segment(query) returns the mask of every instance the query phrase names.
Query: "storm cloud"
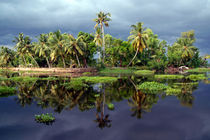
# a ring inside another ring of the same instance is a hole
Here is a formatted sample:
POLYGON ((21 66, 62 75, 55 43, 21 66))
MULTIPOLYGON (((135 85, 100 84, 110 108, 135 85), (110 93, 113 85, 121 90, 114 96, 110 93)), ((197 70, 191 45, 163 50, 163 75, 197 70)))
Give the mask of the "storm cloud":
POLYGON ((197 40, 195 45, 200 48, 202 54, 210 53, 210 47, 209 49, 210 39, 210 0, 178 0, 174 1, 170 0, 149 0, 145 1, 141 0, 71 0, 35 0, 31 1, 25 0, 0 0, 0 44, 3 45, 12 46, 13 37, 18 35, 19 32, 23 32, 24 34, 29 35, 33 38, 41 33, 45 33, 59 29, 63 32, 71 33, 75 35, 80 31, 89 32, 89 33, 94 32, 93 28, 95 23, 93 21, 99 11, 110 12, 112 15, 112 20, 109 28, 106 28, 106 32, 118 38, 126 40, 129 35, 130 25, 135 24, 138 22, 144 22, 144 26, 152 29, 154 33, 159 35, 160 39, 165 39, 170 45, 179 37, 181 32, 189 30, 195 30, 197 40))

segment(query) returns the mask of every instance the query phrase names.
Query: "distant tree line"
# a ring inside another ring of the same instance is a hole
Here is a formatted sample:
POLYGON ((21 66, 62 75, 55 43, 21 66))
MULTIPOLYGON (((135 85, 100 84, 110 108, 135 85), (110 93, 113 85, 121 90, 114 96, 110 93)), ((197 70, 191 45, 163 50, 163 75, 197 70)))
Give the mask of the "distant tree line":
POLYGON ((147 67, 158 70, 163 70, 168 67, 177 67, 181 66, 196 67, 206 66, 207 64, 206 58, 202 58, 199 53, 199 49, 193 45, 196 42, 195 35, 193 30, 181 33, 181 35, 172 45, 168 45, 165 40, 160 40, 157 35, 153 33, 151 29, 143 27, 143 23, 140 22, 131 26, 130 36, 129 36, 127 41, 112 37, 110 34, 105 34, 104 29, 104 25, 108 28, 111 15, 110 13, 99 12, 94 20, 96 22, 95 29, 95 33, 91 34, 83 32, 78 33, 77 37, 67 33, 63 33, 59 30, 55 32, 51 32, 46 34, 40 34, 36 42, 32 42, 32 40, 29 36, 25 36, 23 33, 19 33, 18 37, 15 37, 15 45, 13 49, 3 46, 0 49, 0 67, 28 67, 32 66, 37 67, 61 67, 65 68, 70 67, 88 67, 105 66, 116 67, 139 66, 147 67))

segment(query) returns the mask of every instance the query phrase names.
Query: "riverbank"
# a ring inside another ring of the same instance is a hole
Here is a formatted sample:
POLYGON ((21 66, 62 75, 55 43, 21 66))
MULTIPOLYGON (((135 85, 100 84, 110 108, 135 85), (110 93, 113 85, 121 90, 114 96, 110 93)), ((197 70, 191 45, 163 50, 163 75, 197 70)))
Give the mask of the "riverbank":
POLYGON ((92 72, 97 72, 97 69, 93 68, 0 68, 3 70, 8 70, 16 72, 33 72, 48 73, 82 73, 89 72, 94 73, 92 72))

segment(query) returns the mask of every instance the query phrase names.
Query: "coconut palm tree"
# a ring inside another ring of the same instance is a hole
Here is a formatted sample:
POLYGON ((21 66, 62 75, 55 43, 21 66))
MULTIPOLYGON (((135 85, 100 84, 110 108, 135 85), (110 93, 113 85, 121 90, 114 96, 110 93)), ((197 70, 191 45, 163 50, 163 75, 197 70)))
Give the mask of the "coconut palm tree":
POLYGON ((7 65, 14 59, 14 55, 11 49, 10 49, 6 47, 2 46, 0 49, 0 63, 3 65, 9 66, 7 65))
POLYGON ((82 50, 83 47, 86 47, 86 44, 83 39, 83 36, 79 36, 78 38, 74 38, 72 35, 68 35, 68 42, 65 44, 66 48, 65 46, 65 51, 66 53, 72 55, 70 56, 74 56, 75 54, 78 64, 79 68, 80 67, 80 63, 78 55, 82 55, 84 54, 82 50))
POLYGON ((61 34, 60 30, 57 31, 49 34, 49 39, 48 37, 49 44, 51 48, 51 52, 50 56, 52 61, 54 61, 60 56, 61 56, 63 63, 64 68, 66 68, 65 57, 65 45, 64 45, 68 37, 68 35, 66 34, 61 34))
POLYGON ((102 46, 103 50, 103 59, 102 60, 104 64, 105 50, 105 39, 104 26, 104 24, 106 28, 107 27, 109 26, 108 22, 111 21, 111 14, 109 13, 100 12, 97 14, 97 18, 93 20, 97 23, 96 24, 94 28, 98 27, 99 24, 100 26, 100 27, 102 34, 103 41, 102 44, 103 48, 102 46))
POLYGON ((128 65, 129 66, 133 61, 136 57, 138 52, 140 51, 142 54, 144 48, 145 49, 147 47, 146 40, 148 39, 148 35, 146 31, 145 33, 145 28, 141 27, 144 25, 142 24, 144 23, 140 22, 138 23, 136 24, 138 25, 131 25, 132 28, 130 34, 132 34, 128 37, 129 41, 132 41, 132 45, 136 51, 136 52, 133 58, 128 65))
POLYGON ((48 41, 48 35, 46 34, 40 34, 40 35, 38 39, 38 43, 36 43, 34 44, 35 48, 35 53, 39 55, 39 57, 44 57, 46 59, 48 67, 51 68, 49 61, 49 57, 51 49, 50 49, 48 41))
MULTIPOLYGON (((101 29, 98 27, 96 28, 96 31, 94 36, 94 40, 93 41, 96 44, 96 46, 102 46, 103 45, 102 33, 101 33, 101 29)), ((103 53, 101 51, 99 51, 100 52, 100 55, 103 53)), ((102 59, 101 56, 99 58, 101 58, 102 59)), ((101 50, 101 49, 100 49, 101 50)))
POLYGON ((33 45, 31 44, 31 40, 29 36, 24 37, 24 34, 23 33, 19 33, 19 36, 14 38, 16 39, 12 42, 15 42, 16 43, 15 48, 16 50, 17 48, 17 55, 19 55, 23 58, 25 65, 27 65, 26 62, 25 55, 27 55, 31 57, 36 64, 38 66, 39 66, 35 59, 34 60, 33 54, 34 56, 33 45))
POLYGON ((12 41, 16 43, 15 48, 16 50, 17 48, 17 55, 20 55, 23 59, 26 67, 26 64, 27 66, 25 56, 25 52, 22 51, 24 47, 24 41, 25 43, 24 38, 24 34, 23 33, 19 33, 18 37, 15 37, 15 40, 12 41))

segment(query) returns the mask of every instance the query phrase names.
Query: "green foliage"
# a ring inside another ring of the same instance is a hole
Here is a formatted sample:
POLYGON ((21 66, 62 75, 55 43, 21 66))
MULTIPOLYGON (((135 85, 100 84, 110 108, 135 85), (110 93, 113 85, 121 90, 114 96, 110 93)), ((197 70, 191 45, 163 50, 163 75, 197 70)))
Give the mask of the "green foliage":
POLYGON ((26 82, 35 81, 39 79, 38 77, 23 77, 19 76, 21 77, 12 77, 7 79, 9 80, 19 82, 26 82))
POLYGON ((35 120, 39 123, 51 123, 55 121, 55 116, 54 118, 52 114, 45 113, 47 114, 35 115, 35 120))
POLYGON ((154 73, 154 71, 146 70, 140 70, 133 72, 137 75, 153 75, 154 73))
POLYGON ((196 69, 190 69, 186 71, 188 72, 197 73, 210 72, 210 68, 194 68, 196 69))
POLYGON ((88 85, 84 83, 83 79, 77 78, 72 78, 71 81, 63 84, 64 85, 66 89, 81 90, 88 87, 88 85))
POLYGON ((85 72, 81 74, 85 76, 87 75, 91 75, 93 73, 89 72, 85 72))
POLYGON ((135 70, 134 69, 126 68, 106 68, 102 70, 101 69, 100 73, 110 73, 108 74, 116 73, 129 74, 135 73, 134 72, 135 70))
POLYGON ((182 75, 155 75, 155 78, 158 79, 183 79, 185 77, 182 75))
POLYGON ((186 78, 191 80, 194 81, 204 80, 208 78, 203 74, 192 74, 186 77, 186 78))
POLYGON ((13 87, 1 86, 0 87, 0 97, 4 97, 14 95, 16 91, 17 90, 13 87))
POLYGON ((159 71, 165 72, 164 71, 167 67, 168 63, 169 62, 162 59, 154 59, 148 62, 148 66, 152 69, 156 69, 154 70, 159 71))
POLYGON ((155 91, 159 91, 164 90, 168 88, 169 87, 164 84, 156 82, 145 82, 138 86, 138 89, 143 90, 155 91))
POLYGON ((100 76, 92 77, 84 77, 86 76, 77 78, 75 78, 83 81, 86 83, 93 83, 91 84, 98 83, 110 83, 115 82, 119 79, 116 77, 98 77, 100 76))
POLYGON ((109 110, 114 110, 114 104, 110 103, 107 104, 109 110))
POLYGON ((181 93, 182 92, 181 89, 177 88, 172 88, 170 87, 166 89, 166 95, 176 95, 181 93))

